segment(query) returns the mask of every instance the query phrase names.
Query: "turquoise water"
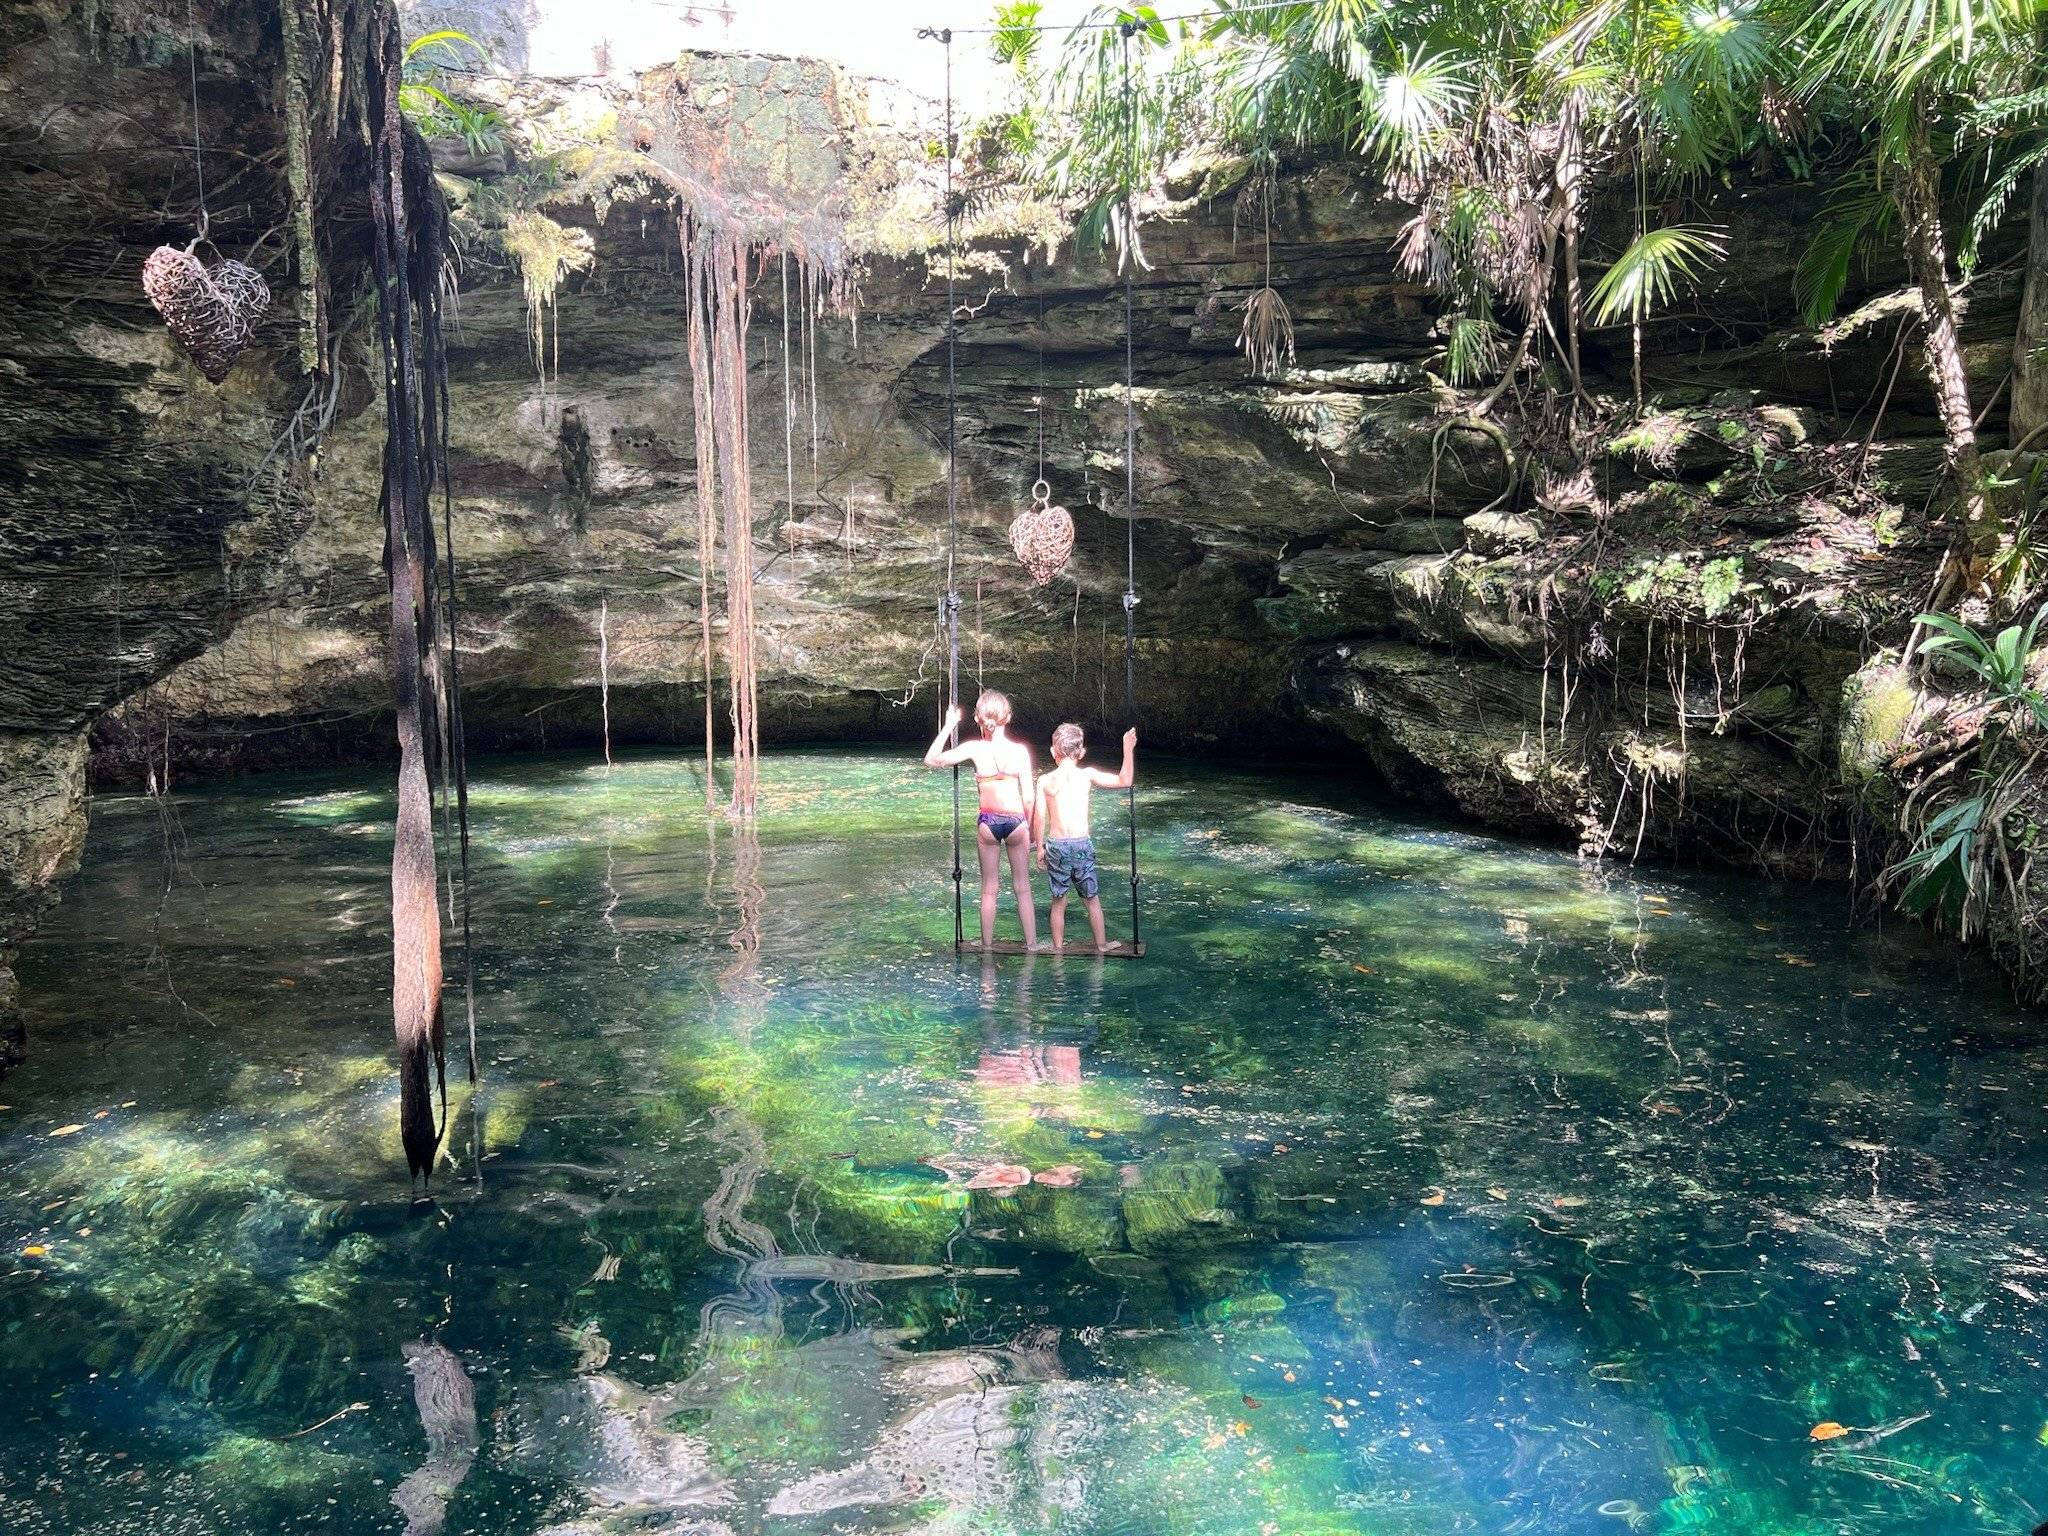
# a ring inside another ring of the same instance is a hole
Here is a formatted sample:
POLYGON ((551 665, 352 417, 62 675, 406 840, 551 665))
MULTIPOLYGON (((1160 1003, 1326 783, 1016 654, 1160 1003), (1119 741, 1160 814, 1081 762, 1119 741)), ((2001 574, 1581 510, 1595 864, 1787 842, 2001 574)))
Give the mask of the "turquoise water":
POLYGON ((450 1138, 428 1201, 409 1198, 388 1059, 385 796, 378 778, 266 779, 181 795, 167 829, 146 801, 101 799, 88 866, 21 966, 35 1053, 0 1094, 0 1529, 11 1533, 476 1532, 1374 1533, 1939 1533, 2024 1531, 2048 1514, 2048 1416, 2039 1364, 2048 1305, 2048 1051, 1990 978, 1915 935, 1846 932, 1837 892, 1701 876, 1628 873, 1400 818, 1328 782, 1147 765, 1148 961, 952 958, 941 779, 893 757, 816 752, 771 760, 758 843, 708 835, 687 758, 493 763, 477 784, 481 1090, 463 1083, 459 993, 452 994, 450 1138))

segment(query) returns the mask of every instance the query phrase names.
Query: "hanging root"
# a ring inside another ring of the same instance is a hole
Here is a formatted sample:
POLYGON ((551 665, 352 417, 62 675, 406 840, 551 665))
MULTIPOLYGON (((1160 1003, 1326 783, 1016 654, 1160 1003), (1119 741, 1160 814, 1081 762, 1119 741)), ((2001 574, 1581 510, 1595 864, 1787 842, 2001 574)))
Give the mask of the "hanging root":
POLYGON ((1512 503, 1520 487, 1522 475, 1521 464, 1505 431, 1496 424, 1480 416, 1462 415, 1447 419, 1437 427, 1431 438, 1431 464, 1428 482, 1430 507, 1434 510, 1440 464, 1448 444, 1449 434, 1455 430, 1465 430, 1485 437, 1495 445, 1502 457, 1506 483, 1500 492, 1479 511, 1492 512, 1512 503))

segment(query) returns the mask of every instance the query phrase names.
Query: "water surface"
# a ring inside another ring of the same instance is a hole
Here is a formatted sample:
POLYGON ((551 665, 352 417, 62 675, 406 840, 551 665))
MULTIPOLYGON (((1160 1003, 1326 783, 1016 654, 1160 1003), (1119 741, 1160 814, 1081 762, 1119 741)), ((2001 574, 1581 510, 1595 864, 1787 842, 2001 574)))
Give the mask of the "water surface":
MULTIPOLYGON (((1335 786, 1168 765, 1144 789, 1148 961, 952 958, 943 780, 874 754, 782 754, 769 761, 759 841, 708 833, 687 757, 490 764, 476 787, 481 1089, 465 1084, 459 990, 452 992, 449 1149, 426 1202, 408 1198, 388 1055, 387 798, 380 777, 258 780, 180 796, 165 820, 145 800, 101 799, 87 867, 21 965, 35 1055, 0 1091, 0 1529, 12 1533, 401 1532, 492 1533, 1262 1533, 1266 1535, 2021 1532, 2048 1515, 2048 1434, 2039 1365, 2048 1282, 2048 1057, 1992 979, 1913 934, 1847 933, 1834 891, 1612 870, 1391 815, 1335 786), (444 1389, 423 1420, 408 1362, 444 1389)), ((1106 897, 1121 923, 1120 824, 1102 807, 1106 897)))

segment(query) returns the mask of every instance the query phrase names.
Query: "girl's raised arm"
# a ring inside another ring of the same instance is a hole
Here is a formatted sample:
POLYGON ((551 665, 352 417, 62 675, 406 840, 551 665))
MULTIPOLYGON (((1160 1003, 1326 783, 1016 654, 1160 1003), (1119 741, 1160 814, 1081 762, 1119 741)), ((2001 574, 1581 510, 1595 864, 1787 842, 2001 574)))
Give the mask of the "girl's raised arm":
POLYGON ((962 718, 960 708, 954 706, 949 708, 939 730, 926 752, 924 759, 926 766, 935 769, 955 766, 975 759, 978 743, 964 742, 950 748, 945 746, 948 737, 958 726, 962 718))

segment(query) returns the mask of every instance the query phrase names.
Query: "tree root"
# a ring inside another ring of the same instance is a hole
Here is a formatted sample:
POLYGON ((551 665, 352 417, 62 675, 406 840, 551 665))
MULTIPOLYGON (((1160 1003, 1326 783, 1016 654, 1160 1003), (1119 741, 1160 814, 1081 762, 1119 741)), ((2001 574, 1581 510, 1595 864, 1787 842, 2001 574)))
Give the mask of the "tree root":
POLYGON ((1432 434, 1431 445, 1432 453, 1429 480, 1429 504, 1434 511, 1439 466, 1452 430, 1463 429, 1488 438, 1496 447, 1502 456, 1507 482, 1503 489, 1479 511, 1491 512, 1511 503, 1520 487, 1522 477, 1521 464, 1504 429, 1480 415, 1461 415, 1444 420, 1432 434))

